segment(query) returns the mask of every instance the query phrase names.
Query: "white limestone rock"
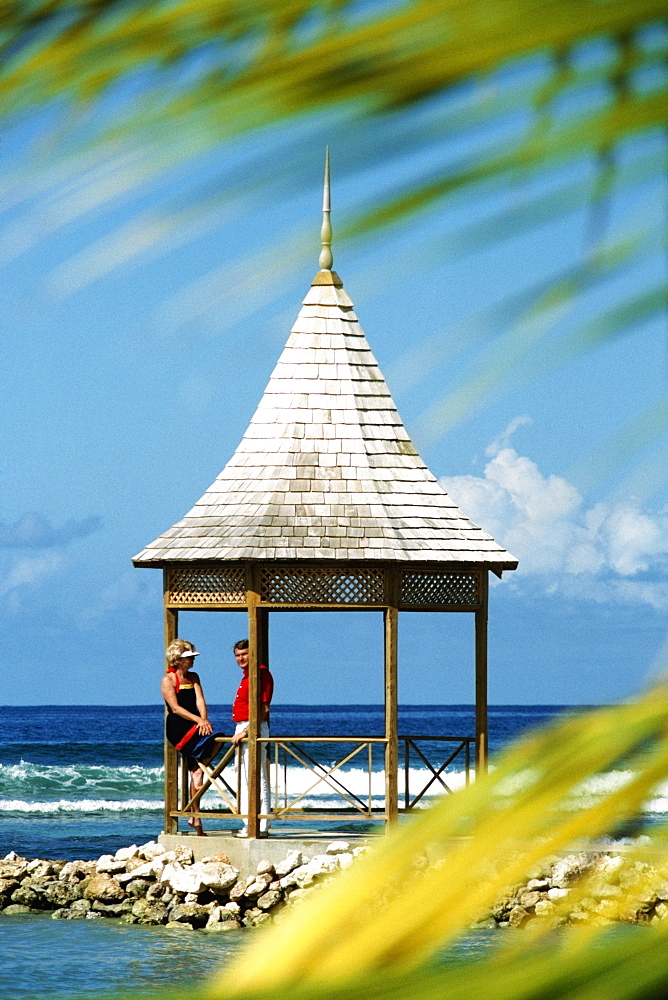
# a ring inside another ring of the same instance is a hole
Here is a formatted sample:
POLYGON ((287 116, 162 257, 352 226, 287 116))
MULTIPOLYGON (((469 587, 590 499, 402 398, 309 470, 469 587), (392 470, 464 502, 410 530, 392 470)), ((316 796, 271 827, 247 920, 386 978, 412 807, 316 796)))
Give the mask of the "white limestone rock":
POLYGON ((176 861, 165 866, 159 877, 161 882, 166 883, 176 892, 185 893, 198 893, 208 888, 215 892, 222 892, 231 887, 236 881, 238 877, 238 871, 230 865, 219 862, 200 862, 184 867, 180 862, 176 861))
POLYGON ((345 841, 334 841, 329 844, 326 849, 326 855, 336 855, 350 852, 350 844, 345 841))
POLYGON ((295 869, 304 864, 306 859, 301 851, 293 851, 288 854, 284 860, 275 866, 276 877, 279 878, 286 876, 295 869))
POLYGON ((155 841, 151 841, 139 847, 138 851, 138 855, 148 861, 150 861, 162 854, 166 853, 166 848, 162 845, 155 841))
POLYGON ((307 864, 302 866, 294 872, 295 880, 295 884, 301 888, 304 888, 310 885, 319 877, 337 870, 339 866, 338 855, 315 855, 307 864))
POLYGON ((114 856, 117 861, 126 861, 139 857, 139 849, 137 845, 131 845, 131 846, 117 850, 114 856))
POLYGON ((101 856, 96 863, 96 872, 99 874, 111 874, 115 875, 121 873, 125 873, 126 868, 124 860, 118 860, 111 854, 101 856))

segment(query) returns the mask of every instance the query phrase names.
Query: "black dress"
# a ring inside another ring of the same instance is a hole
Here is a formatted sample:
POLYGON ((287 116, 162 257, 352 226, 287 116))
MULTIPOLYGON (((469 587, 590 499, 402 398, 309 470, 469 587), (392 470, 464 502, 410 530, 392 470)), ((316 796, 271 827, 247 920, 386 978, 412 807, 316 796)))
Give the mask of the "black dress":
MULTIPOLYGON (((191 770, 196 769, 198 760, 207 761, 214 757, 220 748, 220 744, 216 745, 216 738, 225 735, 219 732, 213 733, 209 736, 201 736, 199 732, 199 725, 176 714, 167 705, 166 728, 166 738, 172 745, 184 755, 191 770)), ((175 680, 176 697, 178 705, 194 715, 199 715, 196 697, 195 686, 191 683, 180 684, 176 675, 175 680)))
MULTIPOLYGON (((191 736, 195 736, 198 731, 198 724, 175 714, 167 705, 168 713, 166 719, 166 735, 169 742, 178 749, 185 749, 183 741, 187 744, 191 736)), ((195 688, 193 684, 185 684, 179 685, 177 679, 176 686, 176 698, 180 707, 197 716, 198 714, 195 688)))

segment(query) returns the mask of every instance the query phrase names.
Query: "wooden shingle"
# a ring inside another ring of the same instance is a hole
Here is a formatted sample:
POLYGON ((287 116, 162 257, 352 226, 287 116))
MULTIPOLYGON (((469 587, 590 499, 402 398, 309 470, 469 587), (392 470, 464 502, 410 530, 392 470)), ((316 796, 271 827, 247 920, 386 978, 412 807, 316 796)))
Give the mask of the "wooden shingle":
POLYGON ((238 448, 219 476, 183 519, 144 548, 132 561, 138 566, 155 566, 176 562, 250 560, 355 560, 478 564, 499 570, 516 568, 517 560, 465 516, 432 475, 410 440, 340 278, 332 271, 322 270, 316 275, 264 394, 238 448))

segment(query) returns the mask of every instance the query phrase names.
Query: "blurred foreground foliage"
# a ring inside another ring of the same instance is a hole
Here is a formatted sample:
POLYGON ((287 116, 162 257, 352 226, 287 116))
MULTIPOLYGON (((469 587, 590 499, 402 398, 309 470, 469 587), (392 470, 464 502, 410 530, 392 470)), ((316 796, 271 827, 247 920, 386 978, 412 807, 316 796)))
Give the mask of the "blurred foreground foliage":
POLYGON ((274 924, 251 933, 251 942, 198 995, 209 1000, 271 997, 275 1000, 370 1000, 384 998, 471 1000, 483 995, 499 1000, 576 1000, 646 1000, 668 996, 668 919, 655 918, 641 928, 618 924, 648 895, 648 860, 654 877, 668 881, 668 830, 649 823, 642 836, 627 837, 623 848, 627 870, 636 874, 624 882, 624 891, 587 919, 570 926, 564 918, 592 888, 585 876, 557 906, 549 919, 537 918, 522 930, 497 931, 500 941, 484 959, 444 961, 442 952, 488 912, 498 897, 561 853, 616 849, 608 837, 651 811, 651 801, 668 774, 668 690, 660 688, 637 701, 569 717, 525 737, 501 755, 491 773, 398 827, 352 866, 288 910, 274 924))
MULTIPOLYGON (((40 113, 42 148, 55 157, 70 154, 84 178, 72 186, 70 170, 59 173, 31 227, 43 235, 102 208, 216 149, 219 166, 204 183, 182 171, 178 197, 168 183, 159 206, 145 211, 57 270, 58 291, 66 295, 140 256, 196 238, 220 210, 244 214, 250 204, 268 205, 318 183, 323 144, 331 141, 337 187, 363 179, 364 197, 352 198, 336 242, 398 227, 415 236, 412 248, 397 260, 396 276, 499 246, 573 216, 579 218, 581 264, 477 316, 474 308, 463 330, 441 330, 438 345, 413 343, 396 368, 416 382, 442 366, 459 349, 490 340, 491 346, 456 391, 428 401, 420 439, 429 444, 508 384, 542 375, 584 352, 663 317, 666 307, 665 269, 666 221, 660 212, 638 210, 643 191, 666 180, 668 103, 668 21, 663 0, 260 0, 4 0, 0 5, 0 113, 9 127, 40 113), (241 159, 226 154, 225 143, 253 136, 241 159), (439 223, 421 234, 421 216, 439 223)), ((170 302, 165 312, 191 322, 210 285, 250 298, 261 293, 252 278, 265 269, 267 249, 214 272, 170 302)), ((668 407, 654 402, 605 447, 597 462, 603 477, 611 464, 652 444, 668 425, 668 407)), ((281 236, 280 275, 313 259, 302 231, 281 236)), ((0 261, 31 245, 24 219, 0 252, 0 261)))

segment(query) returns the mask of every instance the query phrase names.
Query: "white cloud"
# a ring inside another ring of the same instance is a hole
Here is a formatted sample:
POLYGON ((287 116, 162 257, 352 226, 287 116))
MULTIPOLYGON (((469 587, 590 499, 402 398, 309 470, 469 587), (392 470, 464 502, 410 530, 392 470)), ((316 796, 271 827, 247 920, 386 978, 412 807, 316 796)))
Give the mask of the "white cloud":
POLYGON ((155 591, 152 580, 144 579, 140 572, 135 570, 124 573, 102 590, 98 597, 86 608, 81 612, 80 623, 85 627, 91 625, 124 608, 132 607, 135 611, 139 608, 152 606, 155 601, 155 591))
POLYGON ((544 588, 601 601, 650 604, 656 607, 668 607, 668 511, 647 512, 634 499, 596 504, 588 508, 578 490, 563 477, 543 474, 535 462, 510 447, 510 435, 520 426, 529 422, 527 418, 517 418, 486 451, 489 458, 481 478, 469 475, 443 478, 440 482, 464 512, 519 559, 518 583, 532 577, 532 586, 539 582, 544 588), (636 579, 641 574, 649 574, 651 579, 636 579))
POLYGON ((64 568, 66 561, 63 555, 54 551, 46 551, 38 555, 14 558, 0 577, 0 597, 4 598, 26 588, 34 588, 39 586, 47 579, 57 574, 64 568))

